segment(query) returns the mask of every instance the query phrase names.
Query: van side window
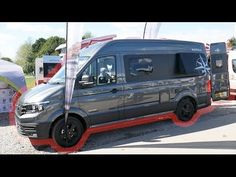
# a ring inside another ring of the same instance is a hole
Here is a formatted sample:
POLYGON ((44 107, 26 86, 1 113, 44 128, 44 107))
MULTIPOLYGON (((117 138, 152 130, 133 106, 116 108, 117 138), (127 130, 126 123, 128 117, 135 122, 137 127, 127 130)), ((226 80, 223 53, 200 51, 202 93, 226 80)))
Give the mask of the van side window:
POLYGON ((86 69, 84 70, 82 74, 79 78, 79 80, 82 86, 83 82, 86 84, 86 83, 90 83, 90 87, 91 87, 95 86, 97 81, 96 72, 96 61, 93 61, 92 63, 88 65, 86 69))
POLYGON ((125 66, 126 80, 128 82, 141 82, 146 81, 157 80, 172 79, 181 77, 192 76, 208 74, 210 69, 208 65, 207 59, 205 54, 199 53, 175 53, 171 54, 168 53, 164 54, 150 54, 130 55, 126 55, 123 57, 125 66))
POLYGON ((150 58, 145 58, 142 57, 138 58, 131 58, 129 62, 129 74, 133 76, 139 76, 148 74, 153 72, 153 68, 152 59, 150 58))
POLYGON ((126 79, 127 82, 138 81, 147 81, 147 79, 153 79, 153 72, 155 71, 153 63, 153 59, 151 55, 125 55, 124 58, 125 67, 126 79))
POLYGON ((92 87, 98 85, 102 85, 116 83, 116 61, 114 56, 107 56, 109 57, 104 57, 98 58, 89 65, 87 67, 79 78, 79 81, 81 85, 80 87, 83 88, 92 87))
POLYGON ((182 76, 189 76, 200 75, 209 74, 210 68, 208 65, 208 63, 207 59, 205 55, 200 53, 177 53, 176 56, 176 66, 175 71, 177 75, 182 76))
POLYGON ((109 56, 107 57, 102 57, 97 59, 97 76, 98 80, 97 81, 97 85, 101 85, 108 84, 116 83, 116 64, 115 57, 113 56, 109 56))
POLYGON ((45 78, 46 77, 52 77, 55 73, 57 71, 54 71, 57 66, 57 63, 44 63, 43 66, 44 66, 43 70, 45 78))
POLYGON ((232 62, 233 71, 236 73, 236 59, 233 59, 232 62))
POLYGON ((42 74, 43 72, 43 67, 39 67, 39 74, 42 74))

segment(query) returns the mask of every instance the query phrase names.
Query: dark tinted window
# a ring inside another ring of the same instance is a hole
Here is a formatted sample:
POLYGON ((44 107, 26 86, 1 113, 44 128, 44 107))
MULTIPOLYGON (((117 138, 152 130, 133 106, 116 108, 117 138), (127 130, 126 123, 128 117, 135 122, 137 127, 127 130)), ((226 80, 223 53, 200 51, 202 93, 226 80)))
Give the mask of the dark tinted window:
POLYGON ((193 76, 206 74, 209 70, 206 57, 204 54, 188 53, 180 53, 176 54, 161 54, 139 55, 128 55, 124 56, 125 67, 126 77, 127 82, 138 81, 158 80, 175 78, 180 77, 193 76))
POLYGON ((236 73, 236 59, 233 59, 232 62, 233 71, 236 73))
POLYGON ((44 69, 44 77, 50 77, 54 76, 57 71, 59 70, 59 66, 61 66, 57 63, 44 63, 43 66, 44 66, 43 71, 44 69))
POLYGON ((209 66, 208 65, 208 61, 205 55, 204 54, 194 53, 179 53, 177 54, 176 55, 176 75, 191 76, 200 75, 209 74, 210 70, 209 66))
POLYGON ((224 54, 215 54, 211 55, 211 68, 213 73, 217 73, 226 72, 228 71, 227 61, 228 57, 226 53, 224 54))
POLYGON ((134 76, 144 76, 153 72, 153 65, 152 60, 151 58, 139 57, 141 58, 135 57, 134 58, 130 58, 129 63, 129 75, 134 76))

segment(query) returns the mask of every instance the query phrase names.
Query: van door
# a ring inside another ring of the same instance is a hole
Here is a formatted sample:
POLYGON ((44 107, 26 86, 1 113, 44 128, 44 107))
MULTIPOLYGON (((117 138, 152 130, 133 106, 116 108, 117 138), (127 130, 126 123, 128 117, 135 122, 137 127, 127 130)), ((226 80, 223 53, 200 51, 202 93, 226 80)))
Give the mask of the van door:
POLYGON ((212 43, 210 46, 210 55, 211 75, 212 93, 212 97, 213 101, 225 99, 228 99, 229 95, 229 83, 228 64, 228 57, 226 49, 226 44, 223 42, 219 43, 212 43))
POLYGON ((230 95, 235 96, 236 94, 236 51, 230 51, 228 54, 228 67, 229 73, 230 89, 230 95))
MULTIPOLYGON (((154 63, 153 56, 148 54, 128 54, 123 56, 125 77, 127 82, 124 85, 124 116, 122 116, 122 119, 126 119, 140 117, 147 115, 153 114, 159 111, 162 111, 163 106, 159 104, 159 85, 164 83, 157 83, 153 77, 155 75, 153 63, 154 63)), ((164 99, 169 99, 169 92, 163 88, 162 93, 164 99)))
POLYGON ((122 89, 123 85, 117 83, 117 62, 115 56, 107 56, 105 57, 100 57, 96 59, 91 63, 82 71, 81 75, 77 77, 76 84, 78 89, 74 91, 77 93, 77 106, 85 112, 88 116, 91 125, 113 122, 111 121, 117 121, 120 117, 120 110, 123 104, 122 97, 122 89))

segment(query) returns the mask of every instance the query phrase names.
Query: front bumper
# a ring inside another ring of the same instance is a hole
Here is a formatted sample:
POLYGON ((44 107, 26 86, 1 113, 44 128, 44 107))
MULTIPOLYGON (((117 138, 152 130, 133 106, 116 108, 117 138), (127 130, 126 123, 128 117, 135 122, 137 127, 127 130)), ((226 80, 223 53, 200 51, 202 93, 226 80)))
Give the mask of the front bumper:
POLYGON ((36 129, 36 126, 38 125, 34 124, 22 124, 16 121, 16 124, 17 130, 19 134, 33 138, 37 138, 38 136, 36 129))
POLYGON ((24 122, 24 119, 19 118, 15 113, 15 118, 17 130, 19 134, 32 138, 37 138, 42 139, 49 138, 50 136, 50 123, 48 122, 39 123, 33 122, 24 122))

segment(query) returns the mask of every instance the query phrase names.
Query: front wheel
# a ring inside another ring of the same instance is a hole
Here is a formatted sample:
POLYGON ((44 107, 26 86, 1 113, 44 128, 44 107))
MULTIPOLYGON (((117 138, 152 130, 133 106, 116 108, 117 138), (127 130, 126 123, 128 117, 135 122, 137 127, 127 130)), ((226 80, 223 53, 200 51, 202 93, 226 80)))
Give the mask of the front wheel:
POLYGON ((184 98, 186 99, 183 99, 178 103, 176 111, 177 116, 179 120, 183 121, 187 121, 191 120, 191 119, 193 116, 195 112, 194 104, 192 102, 189 98, 184 98))
POLYGON ((65 124, 65 119, 61 119, 54 125, 52 133, 52 137, 57 144, 63 147, 71 147, 77 144, 79 141, 84 131, 83 126, 80 120, 72 116, 69 116, 67 122, 67 128, 65 124))

